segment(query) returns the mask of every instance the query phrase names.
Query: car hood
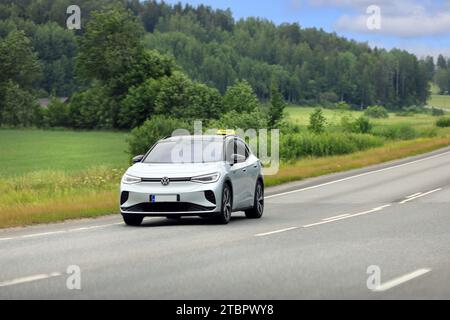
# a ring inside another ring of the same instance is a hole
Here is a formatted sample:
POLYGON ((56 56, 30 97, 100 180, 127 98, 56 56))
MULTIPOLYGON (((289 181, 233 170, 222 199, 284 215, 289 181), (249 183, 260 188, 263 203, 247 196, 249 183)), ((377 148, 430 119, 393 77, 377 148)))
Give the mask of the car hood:
POLYGON ((189 178, 202 175, 211 173, 220 172, 223 164, 219 163, 209 163, 187 164, 159 164, 137 163, 131 167, 127 170, 127 174, 141 178, 161 178, 165 177, 172 178, 189 178))

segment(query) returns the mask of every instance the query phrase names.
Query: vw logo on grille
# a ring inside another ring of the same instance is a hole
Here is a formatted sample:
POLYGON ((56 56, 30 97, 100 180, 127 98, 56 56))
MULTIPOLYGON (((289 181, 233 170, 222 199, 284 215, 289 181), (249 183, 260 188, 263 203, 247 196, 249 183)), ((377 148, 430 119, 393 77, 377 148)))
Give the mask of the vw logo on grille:
POLYGON ((170 183, 170 179, 167 177, 165 177, 161 179, 161 184, 165 186, 169 185, 170 183))

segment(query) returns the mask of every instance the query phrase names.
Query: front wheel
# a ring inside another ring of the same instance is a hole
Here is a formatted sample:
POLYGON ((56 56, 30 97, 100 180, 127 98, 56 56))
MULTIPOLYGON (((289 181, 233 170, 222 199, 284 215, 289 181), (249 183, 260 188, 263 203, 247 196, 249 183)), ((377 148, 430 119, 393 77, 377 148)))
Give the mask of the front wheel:
POLYGON ((229 223, 231 219, 232 207, 232 192, 230 187, 228 183, 226 183, 223 188, 222 197, 222 202, 221 211, 219 215, 216 219, 216 221, 220 224, 227 224, 229 223))
POLYGON ((123 219, 126 225, 133 226, 140 226, 143 221, 144 217, 142 216, 137 215, 133 215, 122 213, 123 219))
POLYGON ((259 179, 256 185, 253 208, 249 210, 245 211, 246 217, 250 219, 259 219, 263 216, 264 208, 264 188, 263 184, 259 179))

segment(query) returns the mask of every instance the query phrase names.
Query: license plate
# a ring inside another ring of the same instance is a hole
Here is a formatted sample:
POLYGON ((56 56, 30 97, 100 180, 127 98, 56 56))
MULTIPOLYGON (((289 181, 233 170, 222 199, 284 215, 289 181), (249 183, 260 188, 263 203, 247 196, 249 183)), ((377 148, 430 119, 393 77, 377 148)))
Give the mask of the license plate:
POLYGON ((178 195, 150 195, 150 202, 152 203, 171 202, 178 202, 178 195))

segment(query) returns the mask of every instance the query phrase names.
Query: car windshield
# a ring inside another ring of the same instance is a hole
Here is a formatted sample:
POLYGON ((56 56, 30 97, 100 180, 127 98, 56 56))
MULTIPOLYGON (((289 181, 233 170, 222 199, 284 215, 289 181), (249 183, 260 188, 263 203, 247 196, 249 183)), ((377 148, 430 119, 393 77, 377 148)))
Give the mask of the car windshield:
POLYGON ((223 139, 198 139, 182 138, 184 139, 171 140, 159 142, 151 151, 145 159, 143 163, 207 163, 223 161, 224 159, 223 152, 224 146, 223 139))

